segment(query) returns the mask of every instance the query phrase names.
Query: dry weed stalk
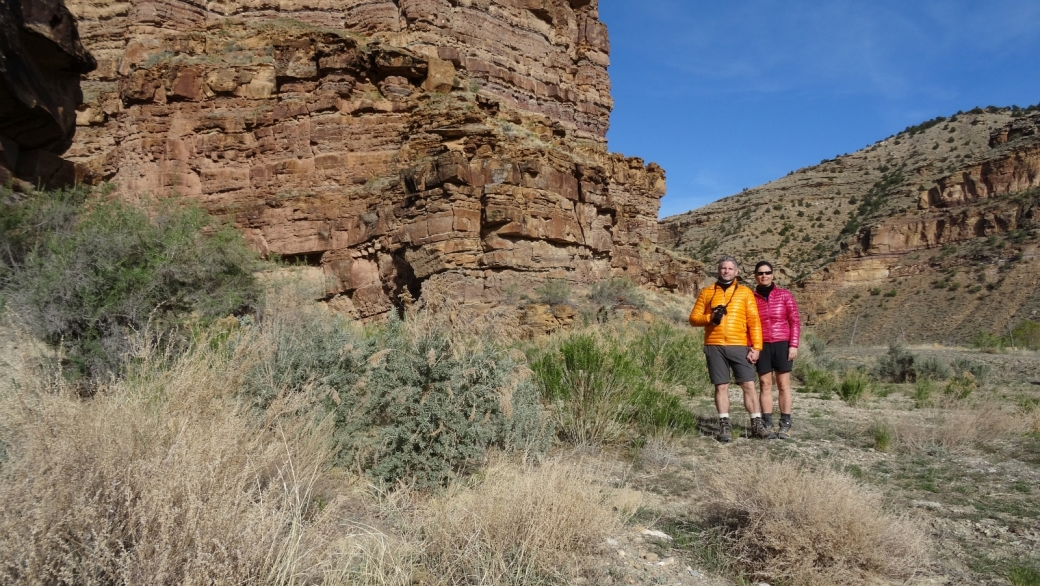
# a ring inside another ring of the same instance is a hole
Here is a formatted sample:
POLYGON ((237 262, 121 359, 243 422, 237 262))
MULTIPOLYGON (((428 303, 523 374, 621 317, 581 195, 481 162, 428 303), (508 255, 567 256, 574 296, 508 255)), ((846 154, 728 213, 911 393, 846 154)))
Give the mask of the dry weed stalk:
POLYGON ((958 403, 926 415, 923 420, 907 418, 901 418, 888 424, 893 431, 896 447, 908 451, 927 451, 939 448, 951 450, 989 441, 1009 438, 1029 432, 1033 422, 1028 417, 991 399, 979 402, 970 408, 963 404, 958 403))
POLYGON ((360 580, 340 580, 361 554, 367 565, 380 559, 371 535, 327 540, 339 520, 314 515, 313 485, 328 470, 328 425, 310 418, 284 416, 298 411, 307 396, 281 397, 267 413, 255 414, 233 397, 264 346, 264 340, 246 340, 231 351, 202 338, 191 351, 176 359, 156 356, 145 346, 125 380, 101 386, 88 401, 78 397, 59 377, 45 378, 37 371, 22 369, 18 385, 0 398, 0 432, 9 458, 0 470, 0 582, 7 584, 69 583, 86 584, 133 584, 292 583, 307 581, 356 583, 360 580))
POLYGON ((428 568, 451 584, 469 584, 492 585, 540 583, 560 574, 577 555, 588 552, 591 546, 600 542, 618 525, 623 513, 609 504, 610 494, 590 478, 577 464, 556 461, 537 466, 522 466, 501 462, 490 464, 482 481, 471 487, 454 487, 445 497, 431 504, 427 516, 421 523, 425 535, 424 552, 428 568))
POLYGON ((794 462, 773 462, 763 458, 727 458, 710 481, 704 522, 721 536, 727 556, 735 565, 755 578, 795 585, 823 585, 862 584, 874 576, 904 578, 913 574, 928 559, 925 534, 909 521, 886 512, 879 494, 860 485, 846 475, 828 470, 812 471, 794 462))

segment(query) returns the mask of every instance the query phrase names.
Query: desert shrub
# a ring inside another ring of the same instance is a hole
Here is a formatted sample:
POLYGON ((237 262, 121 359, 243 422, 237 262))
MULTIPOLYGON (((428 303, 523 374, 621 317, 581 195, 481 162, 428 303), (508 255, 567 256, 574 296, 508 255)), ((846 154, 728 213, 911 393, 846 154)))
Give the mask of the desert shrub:
POLYGON ((426 566, 446 583, 516 585, 555 583, 564 578, 560 571, 578 555, 588 553, 614 531, 629 511, 608 501, 609 492, 596 484, 578 466, 553 462, 525 469, 509 464, 491 465, 479 482, 471 486, 456 486, 431 507, 421 526, 424 537, 423 555, 426 566))
POLYGON ((769 461, 766 456, 730 462, 724 472, 713 476, 702 523, 720 537, 727 557, 744 575, 755 581, 801 585, 862 584, 872 576, 894 578, 909 577, 927 558, 926 536, 917 526, 886 511, 882 495, 863 486, 847 475, 826 469, 815 471, 789 461, 769 461))
POLYGON ((954 403, 928 414, 922 419, 900 418, 890 422, 895 434, 895 445, 903 452, 933 452, 937 449, 951 450, 990 442, 1006 440, 1029 432, 1035 421, 1000 401, 984 400, 965 404, 954 403))
POLYGON ((915 361, 914 367, 915 379, 940 380, 945 380, 950 378, 953 374, 952 369, 936 357, 926 357, 926 358, 915 361))
POLYGON ((1040 586, 1040 569, 1028 566, 1018 565, 1007 571, 1006 576, 1012 586, 1040 586))
POLYGON ((879 356, 875 372, 875 377, 882 381, 901 383, 914 381, 916 377, 915 364, 917 358, 900 344, 891 344, 886 355, 879 356))
POLYGON ((529 360, 536 384, 543 398, 552 405, 558 432, 565 440, 580 444, 596 444, 617 442, 631 430, 643 434, 655 434, 671 430, 688 431, 696 429, 696 418, 681 402, 673 388, 684 381, 694 380, 689 374, 678 371, 688 358, 680 355, 679 350, 690 345, 695 338, 685 338, 677 333, 670 334, 651 329, 653 338, 672 337, 672 349, 664 348, 653 354, 650 342, 642 340, 630 341, 608 336, 598 336, 586 333, 570 334, 545 348, 532 351, 529 360))
POLYGON ((547 438, 539 413, 536 395, 528 379, 517 379, 517 366, 503 350, 491 344, 452 345, 447 333, 438 329, 409 330, 403 320, 391 319, 376 340, 378 351, 369 359, 373 364, 365 379, 357 387, 354 394, 365 402, 353 415, 371 427, 367 434, 354 434, 339 444, 339 460, 367 470, 377 480, 387 483, 403 481, 421 488, 443 484, 481 458, 490 446, 506 449, 543 449, 547 438))
POLYGON ((915 381, 912 393, 912 398, 916 408, 928 407, 933 405, 932 396, 935 390, 935 384, 931 379, 923 378, 915 381))
POLYGON ((590 294, 590 300, 594 303, 603 306, 632 305, 642 308, 646 306, 645 298, 635 283, 625 277, 612 277, 593 284, 590 294))
POLYGON ((652 373, 655 378, 666 385, 679 385, 685 387, 686 393, 692 396, 700 389, 710 389, 710 382, 703 354, 703 331, 656 323, 628 346, 644 372, 652 373))
POLYGON ((944 389, 944 394, 948 397, 958 400, 967 399, 978 386, 977 382, 969 371, 963 374, 957 374, 950 378, 944 389))
POLYGON ((840 398, 851 405, 858 403, 870 389, 870 380, 866 373, 858 369, 851 369, 842 378, 841 382, 837 385, 836 392, 840 398))
POLYGON ((954 374, 958 375, 971 374, 977 383, 984 383, 989 377, 992 371, 991 367, 986 363, 965 358, 957 358, 951 364, 951 368, 954 374))
POLYGON ((28 330, 62 352, 72 374, 96 377, 120 372, 133 333, 148 330, 170 347, 185 341, 179 333, 188 321, 199 322, 250 311, 256 304, 259 292, 252 274, 254 257, 239 234, 229 227, 213 226, 207 215, 197 208, 163 208, 151 220, 144 210, 119 201, 97 202, 89 208, 70 199, 58 201, 51 212, 28 213, 29 220, 41 214, 50 218, 43 228, 28 236, 30 230, 17 228, 21 244, 7 244, 11 247, 23 246, 23 258, 3 280, 3 296, 28 330))
POLYGON ((809 369, 805 374, 804 385, 801 391, 808 392, 819 393, 822 398, 829 398, 835 389, 836 383, 836 378, 834 373, 830 371, 821 369, 809 369))
POLYGON ((978 333, 972 340, 972 346, 990 353, 1002 351, 1007 345, 1007 340, 999 336, 988 333, 978 333))
POLYGON ((873 447, 879 451, 884 452, 888 452, 892 447, 895 442, 895 431, 890 424, 883 422, 875 422, 871 427, 869 432, 873 442, 873 447))
POLYGON ((542 303, 553 305, 561 305, 569 303, 571 292, 570 286, 565 279, 555 278, 548 278, 542 285, 535 289, 538 300, 542 303))
POLYGON ((1016 345, 1028 348, 1032 350, 1040 350, 1040 322, 1030 320, 1026 320, 1011 331, 1016 345))

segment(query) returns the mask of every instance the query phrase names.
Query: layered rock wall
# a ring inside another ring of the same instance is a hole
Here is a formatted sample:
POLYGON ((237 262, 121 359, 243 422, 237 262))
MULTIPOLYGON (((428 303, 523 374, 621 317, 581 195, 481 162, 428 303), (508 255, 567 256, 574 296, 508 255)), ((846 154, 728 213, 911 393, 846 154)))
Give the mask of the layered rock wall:
POLYGON ((9 183, 16 177, 35 185, 56 188, 72 183, 76 179, 73 165, 60 157, 71 145, 75 133, 76 111, 82 100, 79 83, 80 75, 94 69, 96 63, 80 42, 74 18, 59 0, 15 0, 0 3, 0 183, 9 183))
POLYGON ((417 297, 422 282, 439 279, 467 300, 490 300, 510 285, 530 286, 551 275, 585 283, 618 272, 657 286, 683 287, 696 267, 657 248, 657 211, 665 186, 663 169, 607 152, 605 138, 611 105, 607 72, 609 42, 594 0, 349 0, 345 2, 195 2, 139 0, 125 3, 86 0, 72 3, 86 44, 97 55, 99 67, 85 82, 86 105, 78 113, 79 136, 69 155, 92 172, 95 181, 113 181, 122 196, 187 197, 234 221, 260 251, 320 264, 328 277, 328 294, 348 297, 360 316, 387 312, 405 292, 417 297))

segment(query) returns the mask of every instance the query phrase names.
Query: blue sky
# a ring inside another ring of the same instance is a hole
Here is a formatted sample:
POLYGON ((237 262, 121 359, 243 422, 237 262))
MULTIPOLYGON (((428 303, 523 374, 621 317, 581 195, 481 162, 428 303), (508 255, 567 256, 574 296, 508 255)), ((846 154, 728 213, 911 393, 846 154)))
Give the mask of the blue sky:
POLYGON ((1033 0, 817 0, 742 0, 734 2, 686 0, 600 0, 600 18, 609 26, 612 48, 610 72, 615 103, 608 140, 611 150, 657 162, 667 170, 668 193, 662 202, 661 217, 679 213, 785 175, 788 171, 864 147, 921 121, 977 107, 1040 104, 1040 2, 1033 0))

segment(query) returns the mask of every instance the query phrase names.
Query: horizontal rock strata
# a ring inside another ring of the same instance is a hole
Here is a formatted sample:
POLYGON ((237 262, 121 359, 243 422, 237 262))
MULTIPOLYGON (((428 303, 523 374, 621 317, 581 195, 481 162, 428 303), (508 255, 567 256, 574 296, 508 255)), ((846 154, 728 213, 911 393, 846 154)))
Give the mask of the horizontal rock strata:
POLYGON ((609 42, 592 0, 349 0, 339 3, 197 3, 166 0, 117 3, 86 0, 69 4, 80 19, 84 42, 98 56, 99 69, 85 81, 86 104, 78 113, 79 135, 70 156, 92 171, 95 181, 113 181, 122 196, 187 197, 232 220, 261 251, 320 265, 328 276, 328 294, 348 296, 360 317, 388 312, 405 292, 416 298, 424 281, 439 279, 467 300, 491 301, 510 285, 532 286, 550 275, 584 283, 612 274, 628 274, 640 283, 676 288, 688 285, 697 266, 656 248, 658 206, 666 185, 661 167, 606 152, 605 136, 612 104, 607 73, 609 42))

